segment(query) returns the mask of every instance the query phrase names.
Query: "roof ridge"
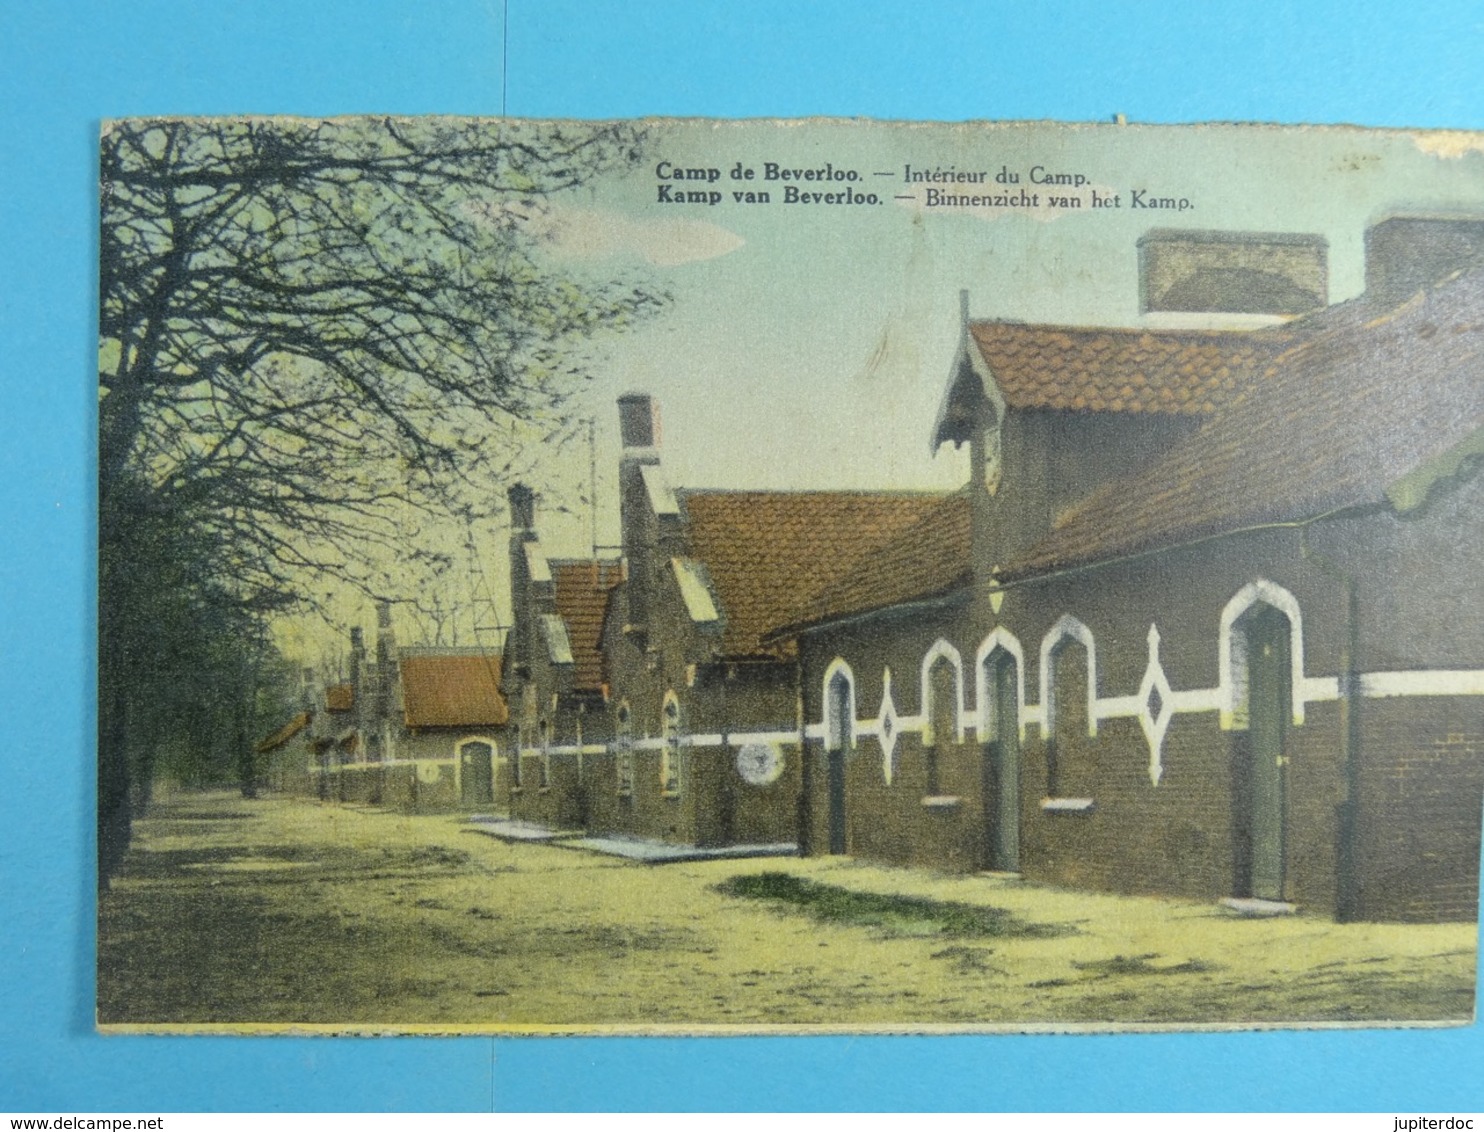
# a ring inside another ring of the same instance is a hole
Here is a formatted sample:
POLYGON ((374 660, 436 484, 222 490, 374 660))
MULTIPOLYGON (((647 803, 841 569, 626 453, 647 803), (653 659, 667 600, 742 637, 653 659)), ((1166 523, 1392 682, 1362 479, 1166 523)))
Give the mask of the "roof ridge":
POLYGON ((901 488, 822 488, 818 489, 804 488, 789 489, 683 487, 674 489, 677 496, 692 497, 698 495, 756 495, 780 497, 829 497, 852 496, 863 498, 883 497, 902 498, 922 497, 927 498, 948 496, 957 490, 901 488))
POLYGON ((1129 336, 1192 337, 1279 337, 1311 316, 1300 316, 1283 322, 1241 327, 1167 327, 1121 323, 1102 324, 1033 322, 1015 319, 970 319, 969 328, 986 327, 1020 328, 1047 333, 1124 334, 1129 336))

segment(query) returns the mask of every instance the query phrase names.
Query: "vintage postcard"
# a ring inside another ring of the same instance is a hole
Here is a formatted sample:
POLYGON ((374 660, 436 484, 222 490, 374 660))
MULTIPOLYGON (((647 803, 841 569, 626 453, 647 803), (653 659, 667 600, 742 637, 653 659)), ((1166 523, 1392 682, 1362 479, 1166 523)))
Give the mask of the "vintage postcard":
POLYGON ((106 1030, 503 1033, 924 1032, 1468 1024, 1474 1017, 1484 749, 1484 135, 1338 128, 787 121, 562 122, 371 118, 115 120, 101 136, 99 898, 97 1023, 106 1030))

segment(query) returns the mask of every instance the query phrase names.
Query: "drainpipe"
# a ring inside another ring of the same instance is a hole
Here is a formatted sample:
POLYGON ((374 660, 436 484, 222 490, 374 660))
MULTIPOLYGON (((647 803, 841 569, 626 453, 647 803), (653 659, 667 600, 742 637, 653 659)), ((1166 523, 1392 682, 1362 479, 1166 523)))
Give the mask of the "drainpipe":
POLYGON ((1340 753, 1346 795, 1337 808, 1336 919, 1341 922, 1352 922, 1360 916, 1360 887, 1357 851, 1359 830, 1360 754, 1359 730, 1360 684, 1357 660, 1358 650, 1358 594, 1354 577, 1312 549, 1308 542, 1308 530, 1307 526, 1301 530, 1300 543, 1302 557, 1339 582, 1344 612, 1339 675, 1340 753))

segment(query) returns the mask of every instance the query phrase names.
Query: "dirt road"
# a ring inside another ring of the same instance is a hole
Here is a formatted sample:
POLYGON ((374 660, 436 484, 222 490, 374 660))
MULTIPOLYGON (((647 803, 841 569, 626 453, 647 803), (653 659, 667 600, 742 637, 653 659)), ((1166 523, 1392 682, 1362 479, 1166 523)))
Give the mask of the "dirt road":
POLYGON ((137 827, 135 847, 99 908, 99 1022, 106 1024, 285 1024, 509 1030, 732 1026, 956 1029, 1097 1023, 1176 1024, 1468 1020, 1474 1007, 1475 925, 1341 925, 1304 916, 1245 921, 1208 904, 1058 891, 1005 878, 949 876, 857 864, 843 858, 728 860, 651 866, 540 844, 505 844, 452 817, 408 817, 375 810, 212 794, 164 798, 137 827))

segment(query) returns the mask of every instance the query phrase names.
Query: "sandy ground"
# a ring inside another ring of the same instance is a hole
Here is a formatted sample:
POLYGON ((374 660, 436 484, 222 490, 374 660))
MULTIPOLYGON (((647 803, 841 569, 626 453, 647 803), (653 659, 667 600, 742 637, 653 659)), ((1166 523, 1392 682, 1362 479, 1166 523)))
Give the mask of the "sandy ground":
POLYGON ((138 826, 125 869, 100 901, 98 1011, 100 1024, 316 1024, 351 1027, 514 1030, 731 1026, 960 1029, 1041 1024, 1246 1024, 1469 1020, 1474 1008, 1476 925, 1337 924, 1314 918, 1240 919, 1210 904, 1061 891, 1005 878, 880 868, 840 858, 732 860, 650 866, 542 844, 507 844, 475 831, 455 817, 408 817, 373 809, 214 794, 164 798, 138 826), (818 921, 803 911, 718 893, 713 886, 737 875, 780 871, 861 892, 898 894, 1001 908, 1035 930, 993 938, 945 938, 929 923, 888 928, 818 921))

